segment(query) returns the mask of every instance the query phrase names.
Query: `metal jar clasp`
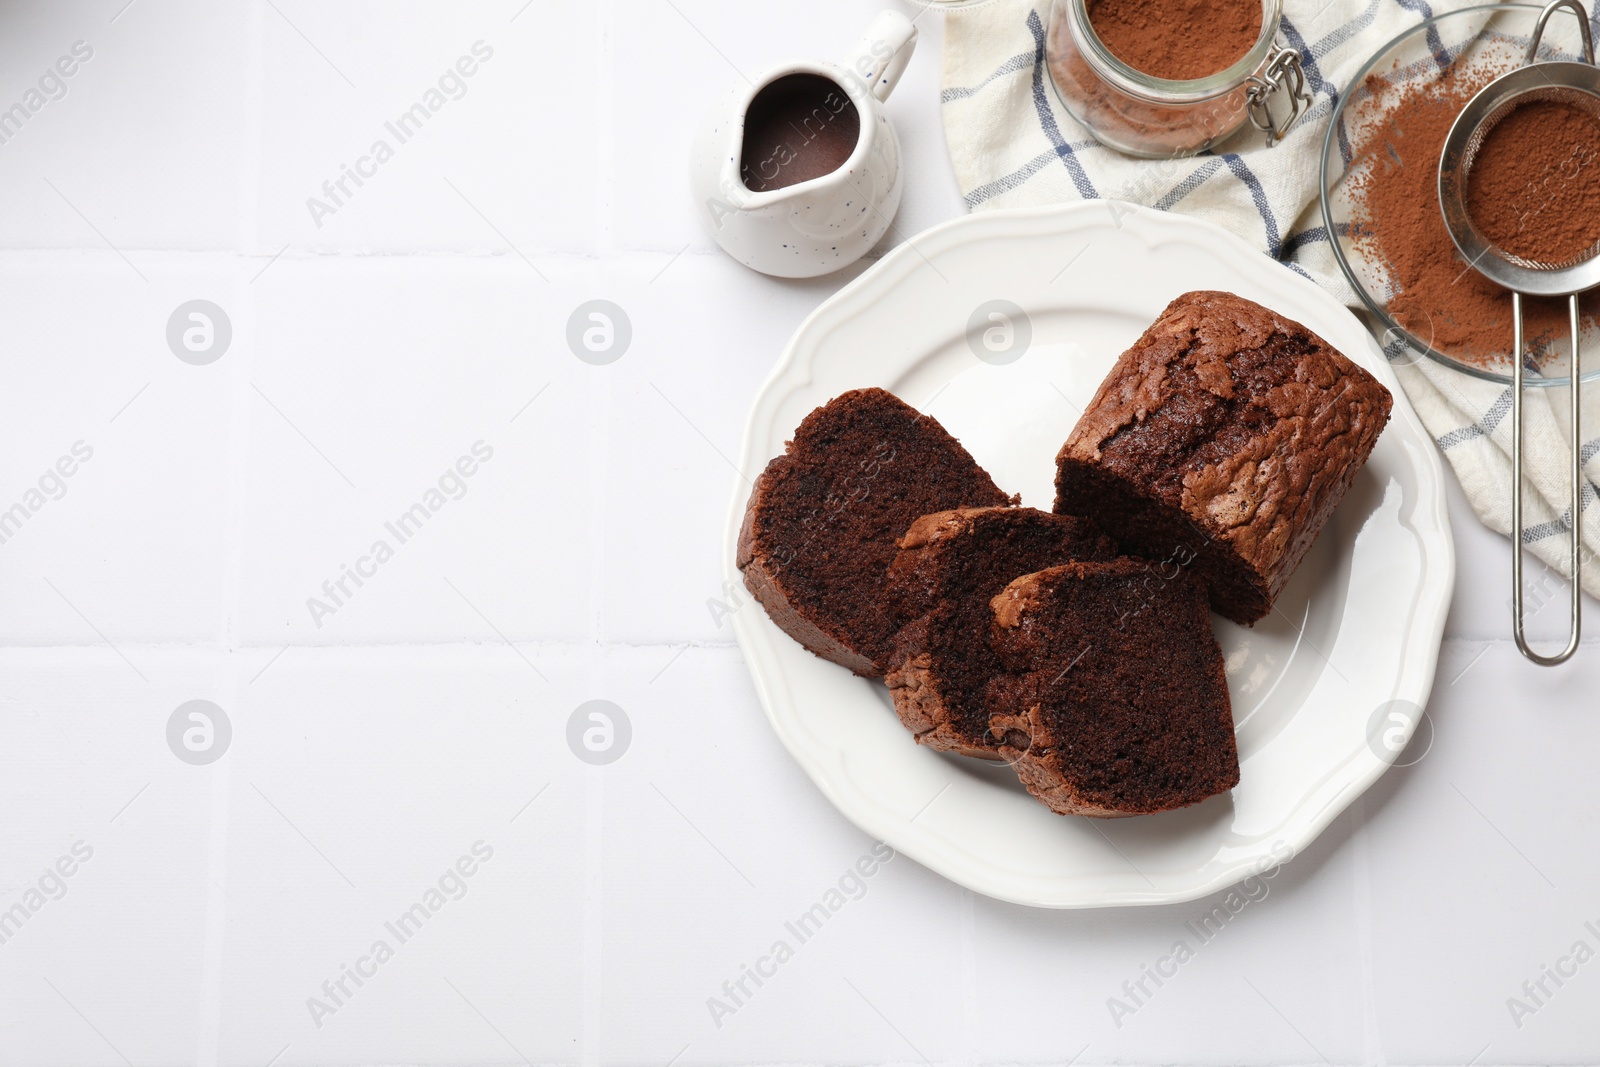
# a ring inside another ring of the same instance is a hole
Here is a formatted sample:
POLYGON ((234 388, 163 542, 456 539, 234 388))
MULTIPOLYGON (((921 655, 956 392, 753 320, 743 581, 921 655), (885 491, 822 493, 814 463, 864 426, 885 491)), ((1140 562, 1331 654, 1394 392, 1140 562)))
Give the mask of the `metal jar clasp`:
POLYGON ((1301 54, 1298 50, 1275 45, 1260 73, 1248 78, 1247 110, 1251 124, 1266 134, 1266 143, 1270 147, 1282 140, 1311 105, 1313 98, 1307 89, 1301 54), (1281 126, 1272 114, 1270 103, 1272 95, 1280 89, 1286 90, 1290 101, 1290 113, 1281 126))

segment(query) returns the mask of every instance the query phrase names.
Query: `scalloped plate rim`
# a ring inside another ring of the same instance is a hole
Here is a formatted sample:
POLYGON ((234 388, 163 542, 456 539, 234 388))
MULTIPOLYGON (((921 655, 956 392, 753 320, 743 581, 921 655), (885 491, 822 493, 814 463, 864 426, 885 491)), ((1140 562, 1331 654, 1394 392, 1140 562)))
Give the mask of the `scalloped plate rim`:
MULTIPOLYGON (((959 217, 931 228, 902 243, 818 306, 799 326, 753 399, 743 435, 723 546, 724 577, 742 588, 734 550, 750 488, 743 471, 758 472, 771 457, 756 442, 768 439, 771 409, 814 382, 811 363, 823 338, 870 311, 874 294, 902 283, 949 251, 989 241, 1002 248, 1010 239, 1081 234, 1106 226, 1141 232, 1148 245, 1180 240, 1213 251, 1235 275, 1257 274, 1268 287, 1283 286, 1323 314, 1340 320, 1340 332, 1364 339, 1358 351, 1339 346, 1385 383, 1396 399, 1387 434, 1414 471, 1425 498, 1405 501, 1400 523, 1418 542, 1423 563, 1397 655, 1391 697, 1426 706, 1454 586, 1454 548, 1445 501, 1442 462, 1397 380, 1368 333, 1350 311, 1309 280, 1265 257, 1241 238, 1209 222, 1137 206, 1097 201, 1051 207, 996 210, 959 217)), ((1195 869, 1191 882, 1172 890, 1095 889, 1071 878, 1040 878, 1004 872, 963 853, 959 842, 950 841, 877 802, 836 758, 839 751, 808 732, 795 712, 796 701, 771 642, 789 640, 755 607, 730 619, 764 712, 783 745, 827 798, 854 825, 953 882, 993 898, 1040 908, 1075 908, 1164 904, 1191 900, 1228 887, 1261 867, 1264 836, 1230 852, 1224 844, 1195 869), (754 616, 759 614, 772 633, 757 632, 754 616)), ((1389 764, 1360 748, 1323 768, 1316 785, 1286 812, 1276 840, 1297 855, 1386 770, 1389 764)), ((1226 276, 1207 280, 1206 287, 1225 288, 1226 276)), ((1283 313, 1300 318, 1304 308, 1283 313)))

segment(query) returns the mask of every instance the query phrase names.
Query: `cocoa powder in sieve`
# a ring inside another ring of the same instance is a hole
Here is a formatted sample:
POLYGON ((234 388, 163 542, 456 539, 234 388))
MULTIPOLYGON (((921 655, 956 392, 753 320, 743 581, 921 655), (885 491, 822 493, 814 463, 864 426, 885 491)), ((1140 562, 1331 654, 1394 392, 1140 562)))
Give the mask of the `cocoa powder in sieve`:
POLYGON ((1229 68, 1253 48, 1262 33, 1263 15, 1261 0, 1088 0, 1089 23, 1103 44, 1122 62, 1144 73, 1166 80, 1191 80, 1207 77, 1229 68))
POLYGON ((1581 108, 1556 100, 1540 99, 1517 105, 1487 132, 1467 178, 1467 211, 1478 232, 1500 249, 1536 263, 1556 265, 1584 259, 1600 240, 1600 120, 1581 108))
MULTIPOLYGON (((1472 269, 1459 255, 1444 224, 1437 191, 1438 165, 1449 129, 1467 102, 1506 68, 1493 62, 1456 62, 1431 81, 1393 82, 1373 74, 1362 88, 1376 98, 1373 103, 1382 120, 1356 129, 1350 166, 1352 242, 1362 255, 1383 267, 1391 290, 1386 306, 1390 315, 1420 340, 1441 351, 1485 365, 1501 361, 1511 350, 1513 334, 1510 293, 1472 269)), ((1532 298, 1523 302, 1526 335, 1536 355, 1567 333, 1565 301, 1532 298)), ((1594 327, 1593 314, 1585 309, 1586 327, 1594 327)))

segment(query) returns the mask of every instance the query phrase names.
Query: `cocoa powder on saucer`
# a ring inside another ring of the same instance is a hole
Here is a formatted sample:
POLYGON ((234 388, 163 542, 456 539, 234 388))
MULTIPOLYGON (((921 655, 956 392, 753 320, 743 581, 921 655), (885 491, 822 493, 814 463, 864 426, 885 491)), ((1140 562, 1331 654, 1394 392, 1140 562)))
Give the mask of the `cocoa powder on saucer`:
MULTIPOLYGON (((1473 269, 1458 253, 1443 222, 1437 187, 1439 160, 1452 123, 1475 94, 1508 68, 1495 62, 1455 62, 1432 80, 1392 82, 1378 75, 1369 76, 1362 89, 1376 97, 1373 105, 1382 120, 1364 124, 1354 132, 1350 166, 1352 208, 1350 241, 1363 256, 1382 267, 1388 282, 1387 312, 1416 338, 1447 354, 1483 365, 1501 362, 1512 349, 1513 329, 1510 293, 1473 269)), ((1528 299, 1523 302, 1526 336, 1536 358, 1568 332, 1565 300, 1528 299)), ((1593 313, 1585 308, 1585 328, 1594 327, 1593 313)), ((1547 147, 1540 159, 1555 159, 1547 147)))
POLYGON ((1127 65, 1143 73, 1166 80, 1193 80, 1219 73, 1240 60, 1255 46, 1262 32, 1263 8, 1260 0, 1088 0, 1089 25, 1111 53, 1127 65))

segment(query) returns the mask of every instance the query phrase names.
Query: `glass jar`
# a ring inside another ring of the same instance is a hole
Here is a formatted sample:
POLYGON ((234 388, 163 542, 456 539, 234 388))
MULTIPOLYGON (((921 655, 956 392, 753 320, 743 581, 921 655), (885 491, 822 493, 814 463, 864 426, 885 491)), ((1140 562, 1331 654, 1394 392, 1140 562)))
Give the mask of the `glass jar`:
POLYGON ((1277 42, 1282 0, 1263 0, 1262 32, 1252 48, 1234 64, 1205 78, 1169 81, 1130 67, 1112 54, 1090 25, 1087 0, 1052 0, 1046 47, 1050 76, 1062 105, 1102 143, 1125 154, 1147 158, 1169 158, 1198 154, 1232 135, 1248 121, 1266 134, 1269 145, 1280 140, 1311 102, 1300 63, 1300 53, 1277 42), (1280 87, 1290 96, 1289 116, 1280 123, 1273 115, 1269 97, 1280 87))

